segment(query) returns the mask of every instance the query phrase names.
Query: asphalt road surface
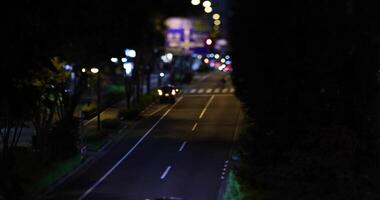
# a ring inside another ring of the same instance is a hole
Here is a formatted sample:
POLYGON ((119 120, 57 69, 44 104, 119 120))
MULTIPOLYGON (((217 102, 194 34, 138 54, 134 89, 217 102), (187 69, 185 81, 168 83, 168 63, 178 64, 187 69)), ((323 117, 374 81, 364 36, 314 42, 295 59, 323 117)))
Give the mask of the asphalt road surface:
POLYGON ((206 75, 201 79, 189 86, 173 105, 162 106, 156 112, 152 111, 153 115, 143 120, 135 127, 127 132, 123 138, 113 145, 98 158, 75 174, 48 196, 52 199, 120 200, 153 200, 158 197, 167 196, 180 197, 186 200, 216 200, 223 192, 223 186, 231 163, 230 156, 231 147, 237 135, 237 131, 241 116, 239 102, 233 94, 234 90, 229 83, 222 87, 219 82, 225 74, 218 72, 213 72, 206 75))

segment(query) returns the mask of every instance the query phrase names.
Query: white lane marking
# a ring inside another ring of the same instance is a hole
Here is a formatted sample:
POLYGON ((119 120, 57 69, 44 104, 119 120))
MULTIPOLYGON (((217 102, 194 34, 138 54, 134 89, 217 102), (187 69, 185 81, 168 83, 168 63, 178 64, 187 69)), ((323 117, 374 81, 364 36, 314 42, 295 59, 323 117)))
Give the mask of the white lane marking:
POLYGON ((175 106, 184 98, 182 97, 180 97, 177 102, 170 107, 160 118, 142 137, 140 139, 122 158, 109 170, 93 185, 87 190, 86 190, 84 194, 79 197, 78 200, 82 200, 91 192, 102 182, 127 158, 142 141, 146 138, 159 123, 174 107, 175 106))
POLYGON ((203 81, 211 75, 212 74, 209 74, 204 76, 200 79, 201 83, 203 81))
POLYGON ((218 97, 234 97, 234 95, 232 94, 193 94, 191 95, 184 95, 187 97, 208 97, 214 95, 218 97))
POLYGON ((234 93, 235 91, 234 87, 233 89, 232 87, 230 90, 230 93, 234 93))
POLYGON ((184 148, 187 142, 185 142, 187 141, 183 142, 179 150, 180 153, 184 148))
POLYGON ((192 131, 195 131, 196 128, 198 124, 199 123, 195 123, 192 129, 192 131))
POLYGON ((211 87, 210 89, 208 89, 207 88, 206 93, 211 93, 212 91, 211 87))
POLYGON ((199 117, 199 119, 201 119, 209 106, 214 98, 215 96, 216 95, 212 95, 210 99, 201 113, 199 117))
POLYGON ((214 91, 214 93, 219 93, 220 92, 220 88, 216 88, 214 91))
POLYGON ((196 91, 196 89, 192 89, 190 92, 191 93, 195 93, 196 91))
POLYGON ((88 121, 83 124, 85 126, 86 126, 90 123, 96 119, 97 119, 97 116, 94 117, 88 121))
POLYGON ((160 179, 164 179, 167 175, 171 168, 171 166, 168 166, 161 176, 160 179))
POLYGON ((229 88, 224 88, 222 91, 222 93, 227 93, 228 89, 229 88))
POLYGON ((165 105, 161 107, 155 111, 148 115, 148 117, 151 117, 152 116, 166 107, 168 106, 166 105, 165 105))
POLYGON ((200 89, 199 88, 198 93, 203 93, 204 91, 204 89, 200 89))

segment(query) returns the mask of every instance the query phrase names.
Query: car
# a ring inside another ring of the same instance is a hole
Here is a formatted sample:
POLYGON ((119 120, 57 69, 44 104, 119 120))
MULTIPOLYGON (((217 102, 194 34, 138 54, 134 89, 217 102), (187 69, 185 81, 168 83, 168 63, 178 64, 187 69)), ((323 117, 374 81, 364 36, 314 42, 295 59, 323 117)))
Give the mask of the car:
POLYGON ((158 96, 159 94, 160 103, 175 103, 176 99, 176 96, 180 93, 180 89, 175 87, 176 86, 170 85, 166 85, 164 86, 163 86, 158 89, 157 90, 158 96))

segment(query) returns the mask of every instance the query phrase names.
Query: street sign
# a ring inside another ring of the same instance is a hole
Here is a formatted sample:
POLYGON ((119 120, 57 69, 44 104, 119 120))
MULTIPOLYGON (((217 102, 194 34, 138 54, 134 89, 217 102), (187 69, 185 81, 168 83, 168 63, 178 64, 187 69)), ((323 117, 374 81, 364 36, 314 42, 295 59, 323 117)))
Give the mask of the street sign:
POLYGON ((190 19, 184 18, 169 18, 166 22, 168 28, 166 34, 166 46, 167 50, 173 52, 177 54, 206 54, 207 50, 207 46, 206 46, 205 42, 209 36, 207 28, 201 28, 199 20, 198 21, 190 19))

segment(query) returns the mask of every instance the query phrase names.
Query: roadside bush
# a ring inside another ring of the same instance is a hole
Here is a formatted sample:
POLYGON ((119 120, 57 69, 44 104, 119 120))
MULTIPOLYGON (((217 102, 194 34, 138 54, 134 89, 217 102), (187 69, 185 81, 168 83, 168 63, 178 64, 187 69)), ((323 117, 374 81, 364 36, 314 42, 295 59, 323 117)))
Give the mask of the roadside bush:
POLYGON ((97 141, 102 139, 106 137, 107 135, 107 131, 103 130, 99 130, 93 129, 95 130, 90 130, 85 133, 84 135, 84 139, 88 141, 97 141))
POLYGON ((121 124, 120 120, 118 119, 106 119, 102 121, 101 122, 101 127, 104 129, 108 129, 115 130, 120 128, 121 124))
POLYGON ((124 97, 124 93, 120 91, 113 91, 111 92, 106 94, 102 97, 101 104, 103 108, 113 104, 123 99, 124 97))
POLYGON ((140 97, 140 102, 136 104, 136 105, 129 109, 121 109, 118 114, 119 119, 124 120, 134 120, 138 118, 140 113, 141 112, 148 106, 156 100, 156 96, 154 95, 144 95, 140 97))
POLYGON ((139 114, 142 110, 135 107, 134 108, 128 109, 122 109, 120 110, 118 115, 119 117, 119 119, 124 120, 132 120, 138 118, 139 114))
POLYGON ((191 83, 192 79, 193 79, 193 75, 195 75, 191 72, 187 72, 187 74, 186 72, 183 79, 183 83, 187 84, 191 83))

